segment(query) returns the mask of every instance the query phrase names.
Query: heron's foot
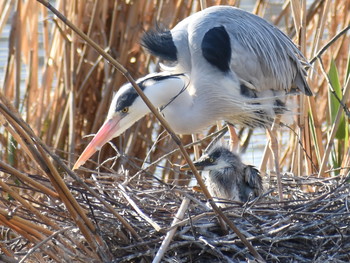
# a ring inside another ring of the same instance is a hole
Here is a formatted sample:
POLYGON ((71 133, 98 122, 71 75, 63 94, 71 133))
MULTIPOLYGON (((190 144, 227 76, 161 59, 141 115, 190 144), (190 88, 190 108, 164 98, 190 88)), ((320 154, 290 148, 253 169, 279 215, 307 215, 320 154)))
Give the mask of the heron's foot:
POLYGON ((239 141, 237 134, 233 125, 229 123, 227 125, 229 132, 230 138, 229 145, 230 149, 232 152, 236 152, 238 147, 239 141))
POLYGON ((279 199, 279 201, 283 201, 283 190, 281 178, 280 167, 279 165, 278 144, 276 132, 274 129, 268 129, 268 135, 270 139, 270 147, 272 154, 273 159, 274 161, 275 169, 277 180, 277 184, 279 199))

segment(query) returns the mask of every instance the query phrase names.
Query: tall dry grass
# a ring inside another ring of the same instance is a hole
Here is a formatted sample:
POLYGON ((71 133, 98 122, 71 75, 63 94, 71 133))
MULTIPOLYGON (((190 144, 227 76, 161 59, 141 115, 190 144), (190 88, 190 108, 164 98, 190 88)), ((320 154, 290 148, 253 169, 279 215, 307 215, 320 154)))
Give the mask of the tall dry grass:
MULTIPOLYGON (((113 94, 125 81, 124 76, 108 63, 59 19, 52 15, 45 7, 34 0, 0 0, 0 34, 6 25, 10 25, 10 33, 7 44, 9 49, 0 96, 0 170, 2 197, 0 201, 0 221, 3 226, 14 231, 10 235, 21 236, 31 244, 37 244, 65 229, 49 216, 50 209, 43 204, 48 200, 65 206, 88 245, 86 246, 73 236, 61 240, 64 248, 51 244, 47 247, 41 246, 42 251, 52 259, 60 262, 59 256, 65 253, 67 248, 72 254, 79 252, 81 258, 93 258, 98 261, 109 257, 108 248, 96 231, 96 227, 65 184, 65 180, 80 180, 69 169, 90 140, 87 136, 96 133, 104 120, 113 94), (23 208, 31 214, 16 214, 15 210, 23 208)), ((349 101, 350 41, 349 32, 338 34, 343 30, 350 27, 350 2, 345 0, 325 1, 316 0, 308 4, 296 0, 281 3, 281 11, 271 17, 269 11, 279 9, 278 5, 258 0, 252 10, 257 14, 268 18, 287 33, 306 55, 312 66, 308 71, 308 81, 315 96, 308 98, 303 96, 294 99, 299 106, 300 114, 295 116, 295 123, 278 134, 282 144, 280 166, 296 175, 316 175, 323 177, 348 174, 350 165, 348 109, 346 105, 349 101)), ((122 64, 134 78, 142 77, 158 64, 156 59, 144 52, 139 43, 142 33, 157 23, 170 28, 184 18, 201 8, 199 1, 63 1, 56 1, 56 8, 68 19, 122 64)), ((90 180, 92 174, 100 171, 103 178, 111 173, 120 174, 127 170, 129 178, 152 179, 156 171, 164 182, 187 186, 189 179, 178 172, 174 165, 184 161, 176 145, 152 115, 148 115, 106 146, 85 165, 78 173, 80 177, 90 180)), ((135 239, 140 239, 135 230, 119 215, 115 215, 135 239)), ((219 4, 239 5, 239 1, 202 1, 208 6, 219 4)), ((12 259, 16 250, 0 243, 3 254, 12 259)), ((181 136, 184 144, 192 143, 190 136, 181 136)), ((205 147, 211 139, 201 141, 200 147, 205 147)), ((39 253, 35 254, 42 262, 46 259, 39 253)), ((267 158, 262 167, 268 167, 267 158)), ((208 133, 215 131, 215 126, 208 133)))

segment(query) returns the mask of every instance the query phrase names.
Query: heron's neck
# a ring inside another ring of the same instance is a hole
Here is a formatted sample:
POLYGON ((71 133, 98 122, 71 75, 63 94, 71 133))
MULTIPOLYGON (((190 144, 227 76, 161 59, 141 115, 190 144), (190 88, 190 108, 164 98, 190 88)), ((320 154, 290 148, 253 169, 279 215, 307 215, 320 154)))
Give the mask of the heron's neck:
POLYGON ((144 90, 145 94, 155 107, 160 108, 165 106, 178 96, 183 93, 186 93, 187 78, 184 76, 176 76, 178 77, 169 78, 161 80, 155 81, 152 83, 148 84, 144 90))
POLYGON ((208 107, 206 107, 206 102, 201 103, 202 96, 198 97, 192 87, 186 85, 191 85, 186 77, 182 78, 172 78, 157 82, 147 87, 144 91, 147 96, 155 107, 161 108, 163 115, 174 131, 179 134, 190 134, 195 132, 199 132, 211 125, 212 119, 205 112, 208 107))

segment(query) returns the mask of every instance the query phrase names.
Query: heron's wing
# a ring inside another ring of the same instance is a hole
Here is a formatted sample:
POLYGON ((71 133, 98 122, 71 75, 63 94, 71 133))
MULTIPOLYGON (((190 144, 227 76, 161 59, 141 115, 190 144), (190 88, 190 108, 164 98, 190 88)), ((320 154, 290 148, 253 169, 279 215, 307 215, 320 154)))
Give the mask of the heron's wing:
POLYGON ((242 19, 232 18, 232 26, 228 26, 227 29, 231 38, 232 52, 231 69, 236 73, 239 78, 251 83, 261 91, 270 89, 277 90, 284 90, 288 92, 299 90, 307 95, 313 95, 305 79, 306 74, 301 62, 306 60, 300 51, 288 37, 280 30, 261 18, 246 12, 242 12, 242 19))
POLYGON ((247 185, 251 188, 254 189, 254 194, 257 196, 261 194, 263 190, 262 181, 262 177, 261 179, 260 173, 254 166, 248 165, 244 168, 244 180, 247 185))
MULTIPOLYGON (((313 95, 305 79, 306 74, 301 62, 306 60, 302 54, 289 38, 281 31, 262 18, 237 8, 225 6, 215 6, 196 13, 178 23, 171 31, 145 33, 143 44, 151 53, 163 59, 176 62, 176 66, 168 67, 168 71, 189 73, 195 69, 200 71, 207 65, 213 65, 222 72, 227 73, 228 63, 231 72, 242 82, 244 86, 260 92, 270 90, 291 92, 298 89, 307 95, 313 95)), ((206 75, 210 74, 212 68, 207 68, 206 75)))
POLYGON ((295 90, 299 90, 307 95, 312 94, 305 79, 306 73, 302 66, 301 61, 305 60, 302 54, 289 38, 280 30, 259 17, 248 13, 244 12, 241 19, 232 18, 230 26, 226 26, 230 36, 232 49, 231 66, 232 71, 241 79, 252 84, 258 91, 269 90, 284 90, 287 92, 291 92, 295 90))
MULTIPOLYGON (((299 90, 308 95, 312 95, 305 78, 306 73, 300 61, 306 61, 302 54, 290 39, 280 30, 263 19, 257 16, 243 10, 231 7, 231 8, 221 6, 204 10, 202 16, 198 16, 188 24, 188 30, 191 54, 193 60, 200 57, 198 40, 202 47, 211 46, 211 49, 202 49, 203 56, 211 58, 217 56, 222 57, 222 54, 231 53, 230 62, 230 69, 241 80, 252 85, 257 91, 272 90, 283 90, 290 93, 294 90, 299 90), (230 40, 230 45, 224 42, 227 34, 230 40)), ((225 62, 225 59, 220 59, 220 62, 225 62)), ((212 63, 208 58, 207 62, 212 63)), ((220 64, 216 62, 217 66, 220 64)))
POLYGON ((287 92, 291 92, 295 90, 299 90, 308 95, 312 95, 305 78, 306 73, 301 64, 300 59, 303 59, 302 54, 286 36, 279 30, 267 24, 266 27, 263 27, 258 31, 252 24, 251 27, 247 26, 246 31, 242 31, 239 24, 233 33, 232 27, 227 30, 231 30, 230 36, 232 49, 231 64, 231 70, 236 74, 238 78, 253 85, 257 91, 271 90, 283 90, 287 92))

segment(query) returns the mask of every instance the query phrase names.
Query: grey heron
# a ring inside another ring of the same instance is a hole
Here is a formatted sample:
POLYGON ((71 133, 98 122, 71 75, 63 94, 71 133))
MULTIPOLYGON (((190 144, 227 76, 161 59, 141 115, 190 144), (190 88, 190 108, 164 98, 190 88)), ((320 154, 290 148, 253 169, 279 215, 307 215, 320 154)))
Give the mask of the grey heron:
MULTIPOLYGON (((191 134, 201 131, 220 120, 251 127, 270 127, 276 114, 282 113, 287 109, 284 101, 286 94, 300 91, 308 96, 313 95, 305 79, 306 74, 302 65, 304 58, 302 54, 289 38, 280 30, 263 19, 246 11, 228 6, 215 6, 203 10, 192 15, 179 22, 172 30, 150 31, 143 36, 142 44, 149 52, 170 63, 164 66, 164 72, 151 74, 136 81, 154 105, 161 108, 165 118, 176 133, 181 134, 191 134)), ((119 89, 113 99, 105 122, 74 165, 73 169, 78 168, 109 140, 120 135, 135 122, 147 114, 149 110, 130 84, 126 84, 119 89)))
MULTIPOLYGON (((259 196, 263 191, 262 180, 259 171, 254 167, 250 165, 245 165, 241 160, 239 156, 231 151, 226 147, 217 145, 212 147, 209 151, 201 156, 194 164, 198 170, 209 171, 208 177, 205 182, 208 190, 213 198, 219 201, 217 205, 224 207, 226 206, 225 201, 230 200, 244 202, 259 196)), ((189 165, 184 165, 182 169, 188 169, 189 165)))

